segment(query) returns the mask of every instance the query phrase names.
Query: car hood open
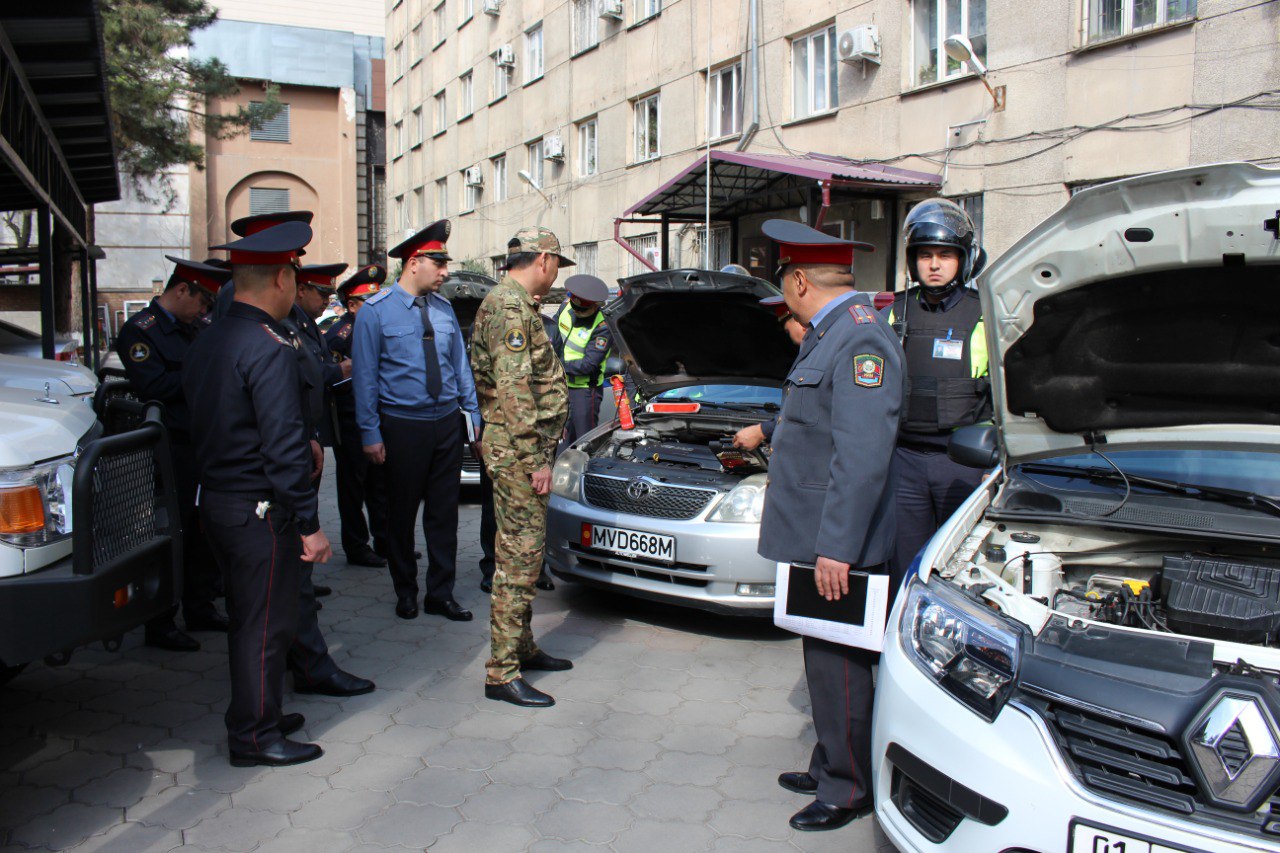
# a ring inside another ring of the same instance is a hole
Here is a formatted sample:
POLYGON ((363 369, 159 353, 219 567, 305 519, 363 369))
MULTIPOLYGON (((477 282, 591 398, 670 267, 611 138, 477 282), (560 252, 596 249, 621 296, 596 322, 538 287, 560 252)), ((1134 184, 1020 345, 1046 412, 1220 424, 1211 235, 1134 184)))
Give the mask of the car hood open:
POLYGON ((1247 164, 1219 164, 1159 173, 1118 181, 1082 191, 999 258, 978 280, 992 359, 992 388, 1006 461, 1015 462, 1084 450, 1173 444, 1275 451, 1280 439, 1280 172, 1247 164))
POLYGON ((451 303, 463 334, 465 340, 469 341, 477 312, 480 305, 488 294, 499 283, 494 279, 481 273, 467 271, 451 272, 439 291, 440 295, 451 303))
POLYGON ((699 384, 731 384, 782 385, 797 352, 772 310, 758 304, 761 298, 778 295, 778 289, 761 279, 721 272, 684 269, 648 273, 620 280, 621 292, 602 309, 606 320, 613 331, 614 343, 639 391, 647 397, 675 388, 699 384))

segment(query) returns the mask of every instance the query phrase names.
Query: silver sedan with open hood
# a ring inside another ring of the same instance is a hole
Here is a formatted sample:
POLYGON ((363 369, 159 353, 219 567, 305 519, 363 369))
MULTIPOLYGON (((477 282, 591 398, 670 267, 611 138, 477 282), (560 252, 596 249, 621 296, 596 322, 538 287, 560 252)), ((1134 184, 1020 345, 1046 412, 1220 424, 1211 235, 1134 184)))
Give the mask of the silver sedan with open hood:
POLYGON ((634 427, 626 428, 616 419, 586 434, 560 455, 554 468, 545 557, 556 576, 648 598, 711 610, 768 615, 773 605, 775 565, 756 554, 760 515, 766 491, 768 460, 764 453, 735 451, 731 440, 738 429, 776 417, 782 398, 781 387, 797 351, 770 310, 759 305, 759 299, 779 293, 769 282, 736 274, 691 270, 654 272, 622 280, 622 292, 603 309, 618 350, 644 402, 634 413, 634 427))

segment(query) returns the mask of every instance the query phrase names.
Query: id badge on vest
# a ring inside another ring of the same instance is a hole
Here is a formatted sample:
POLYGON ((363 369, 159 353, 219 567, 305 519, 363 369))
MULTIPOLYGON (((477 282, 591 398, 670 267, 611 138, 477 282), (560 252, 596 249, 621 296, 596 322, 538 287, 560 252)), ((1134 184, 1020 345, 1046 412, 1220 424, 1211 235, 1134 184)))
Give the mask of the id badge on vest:
POLYGON ((961 360, 963 357, 963 341, 952 339, 950 331, 946 339, 935 339, 933 347, 932 357, 936 359, 953 360, 961 360))

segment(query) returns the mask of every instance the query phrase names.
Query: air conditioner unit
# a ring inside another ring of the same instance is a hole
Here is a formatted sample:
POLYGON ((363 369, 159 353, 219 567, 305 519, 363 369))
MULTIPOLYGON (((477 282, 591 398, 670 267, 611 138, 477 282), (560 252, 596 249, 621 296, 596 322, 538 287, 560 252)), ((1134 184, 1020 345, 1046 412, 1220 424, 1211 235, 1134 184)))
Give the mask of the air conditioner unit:
POLYGON ((483 175, 481 167, 477 166, 468 167, 465 171, 465 182, 468 187, 479 187, 483 186, 483 175))
POLYGON ((514 67, 516 60, 514 47, 510 44, 504 44, 497 49, 496 56, 496 61, 498 66, 503 67, 514 67))
POLYGON ((483 10, 485 14, 496 16, 500 15, 501 0, 484 0, 483 5, 483 10))
POLYGON ((841 61, 851 64, 856 61, 867 61, 879 64, 881 56, 881 44, 877 27, 873 25, 862 25, 851 28, 840 33, 837 48, 838 56, 841 61))
POLYGON ((564 146, 562 138, 558 135, 550 135, 544 138, 544 158, 548 160, 561 161, 564 159, 564 146))
POLYGON ((662 269, 660 248, 655 247, 651 248, 645 248, 640 251, 645 259, 654 269, 658 270, 662 269))
POLYGON ((600 0, 600 18, 621 21, 624 15, 623 6, 623 0, 600 0))

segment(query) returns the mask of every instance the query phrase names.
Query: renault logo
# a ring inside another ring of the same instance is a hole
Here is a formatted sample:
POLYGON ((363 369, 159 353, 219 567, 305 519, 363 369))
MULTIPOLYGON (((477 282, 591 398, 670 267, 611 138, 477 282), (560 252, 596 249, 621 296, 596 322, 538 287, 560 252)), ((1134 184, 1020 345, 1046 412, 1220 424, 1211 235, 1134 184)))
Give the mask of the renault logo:
POLYGON ((639 501, 648 497, 651 493, 651 488, 650 483, 643 479, 637 478, 631 480, 627 483, 626 490, 627 494, 632 500, 639 501))
POLYGON ((1244 811, 1255 811, 1268 797, 1280 779, 1280 745, 1275 721, 1257 696, 1224 690, 1216 696, 1191 726, 1185 741, 1189 749, 1191 761, 1205 788, 1205 792, 1214 803, 1223 807, 1244 811))

